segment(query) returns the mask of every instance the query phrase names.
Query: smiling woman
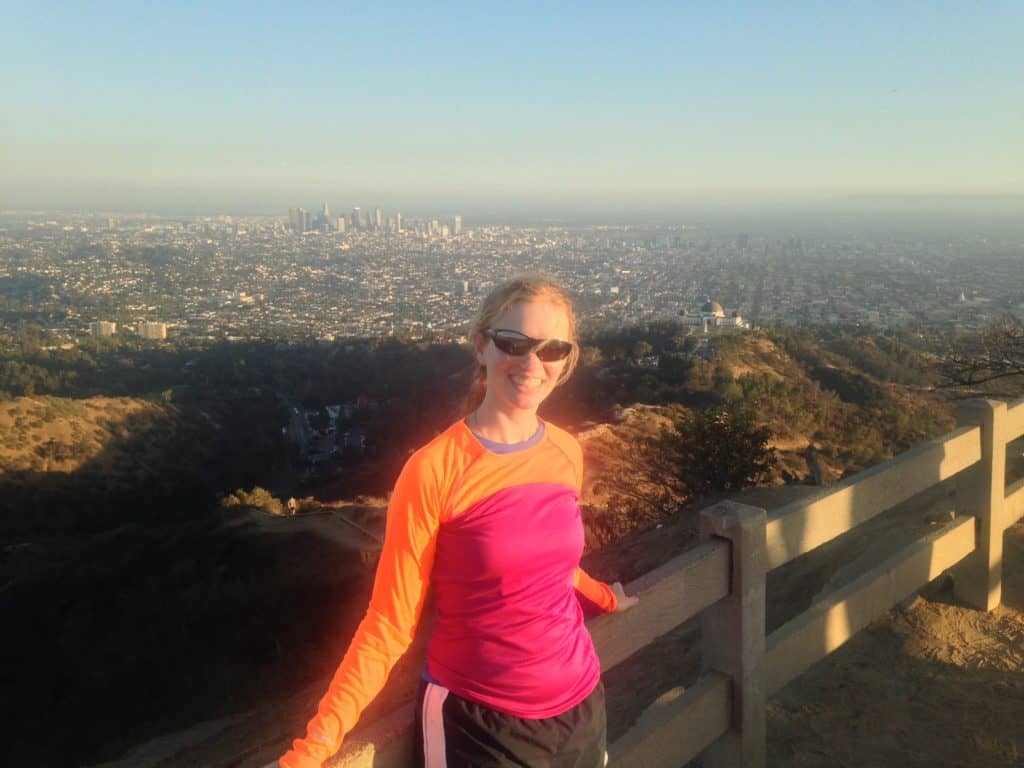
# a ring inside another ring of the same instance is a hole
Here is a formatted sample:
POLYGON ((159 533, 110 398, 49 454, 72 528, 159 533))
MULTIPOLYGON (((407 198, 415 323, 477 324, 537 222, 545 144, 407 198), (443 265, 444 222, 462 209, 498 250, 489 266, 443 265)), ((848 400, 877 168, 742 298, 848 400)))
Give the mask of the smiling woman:
POLYGON ((467 402, 467 412, 477 433, 484 437, 507 443, 519 442, 533 435, 540 428, 536 410, 555 387, 571 375, 580 355, 575 344, 575 319, 570 299, 556 284, 542 279, 517 279, 494 291, 486 300, 474 329, 473 341, 479 367, 467 402))
POLYGON ((616 585, 595 581, 578 567, 584 540, 578 502, 582 481, 582 452, 574 437, 537 417, 538 405, 572 373, 578 358, 572 302, 559 286, 543 278, 520 278, 498 288, 486 298, 472 335, 478 370, 466 404, 466 416, 411 456, 399 477, 389 505, 385 539, 370 606, 307 731, 280 760, 281 767, 318 766, 335 752, 412 640, 429 586, 434 589, 436 609, 419 696, 415 764, 426 767, 449 766, 557 765, 566 768, 598 768, 605 763, 605 712, 599 662, 583 620, 585 606, 604 611, 624 610, 637 602, 616 585))

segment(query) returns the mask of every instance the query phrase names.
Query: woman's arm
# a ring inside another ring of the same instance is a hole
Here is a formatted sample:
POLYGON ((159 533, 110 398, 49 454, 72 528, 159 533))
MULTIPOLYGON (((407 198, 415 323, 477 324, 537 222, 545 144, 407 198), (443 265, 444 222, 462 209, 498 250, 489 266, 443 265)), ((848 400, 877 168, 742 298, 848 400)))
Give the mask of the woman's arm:
POLYGON ((573 586, 580 594, 602 611, 607 613, 626 610, 639 602, 639 597, 626 595, 620 581, 610 585, 593 578, 578 566, 574 573, 573 586))
POLYGON ((410 645, 421 614, 433 564, 438 526, 438 484, 427 466, 414 455, 403 469, 388 507, 385 539, 376 574, 370 605, 303 738, 295 741, 291 750, 279 759, 281 768, 319 768, 323 761, 337 752, 345 735, 351 730, 363 710, 382 688, 394 664, 410 645))

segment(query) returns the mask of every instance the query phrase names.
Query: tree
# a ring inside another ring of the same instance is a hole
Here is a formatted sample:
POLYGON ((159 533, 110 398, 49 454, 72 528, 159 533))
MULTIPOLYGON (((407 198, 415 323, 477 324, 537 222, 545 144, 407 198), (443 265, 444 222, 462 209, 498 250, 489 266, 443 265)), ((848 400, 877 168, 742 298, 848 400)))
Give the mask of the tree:
POLYGON ((940 370, 951 386, 974 386, 1009 377, 1024 377, 1024 326, 1018 318, 1007 315, 996 319, 987 324, 976 337, 965 341, 956 349, 949 350, 940 362, 940 370))
POLYGON ((690 493, 700 494, 712 491, 735 491, 752 485, 764 478, 777 461, 774 451, 767 446, 772 433, 768 427, 758 425, 754 411, 740 404, 728 404, 680 418, 665 438, 670 443, 666 446, 676 456, 678 476, 690 493))
POLYGON ((652 345, 648 342, 644 340, 637 340, 632 347, 632 354, 634 359, 638 361, 653 354, 654 350, 652 345))
POLYGON ((596 346, 588 346, 581 347, 581 357, 580 361, 583 366, 590 367, 600 367, 604 362, 604 358, 601 349, 596 346))

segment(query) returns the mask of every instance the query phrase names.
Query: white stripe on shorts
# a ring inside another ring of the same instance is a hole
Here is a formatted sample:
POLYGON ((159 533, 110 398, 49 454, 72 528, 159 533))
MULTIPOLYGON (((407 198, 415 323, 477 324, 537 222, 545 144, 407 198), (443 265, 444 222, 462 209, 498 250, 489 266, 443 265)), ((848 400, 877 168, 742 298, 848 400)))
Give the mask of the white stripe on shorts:
POLYGON ((422 733, 425 762, 425 768, 447 768, 443 713, 443 705, 449 693, 449 689, 428 681, 423 699, 422 712, 422 733))

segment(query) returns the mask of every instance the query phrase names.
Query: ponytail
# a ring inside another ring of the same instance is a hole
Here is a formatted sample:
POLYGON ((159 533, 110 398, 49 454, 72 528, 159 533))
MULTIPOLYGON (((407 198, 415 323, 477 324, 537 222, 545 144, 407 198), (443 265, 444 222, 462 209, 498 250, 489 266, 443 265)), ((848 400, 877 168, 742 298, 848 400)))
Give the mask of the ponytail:
POLYGON ((482 365, 477 365, 474 371, 473 378, 463 404, 463 416, 468 416, 477 410, 483 401, 486 394, 486 367, 482 365))

